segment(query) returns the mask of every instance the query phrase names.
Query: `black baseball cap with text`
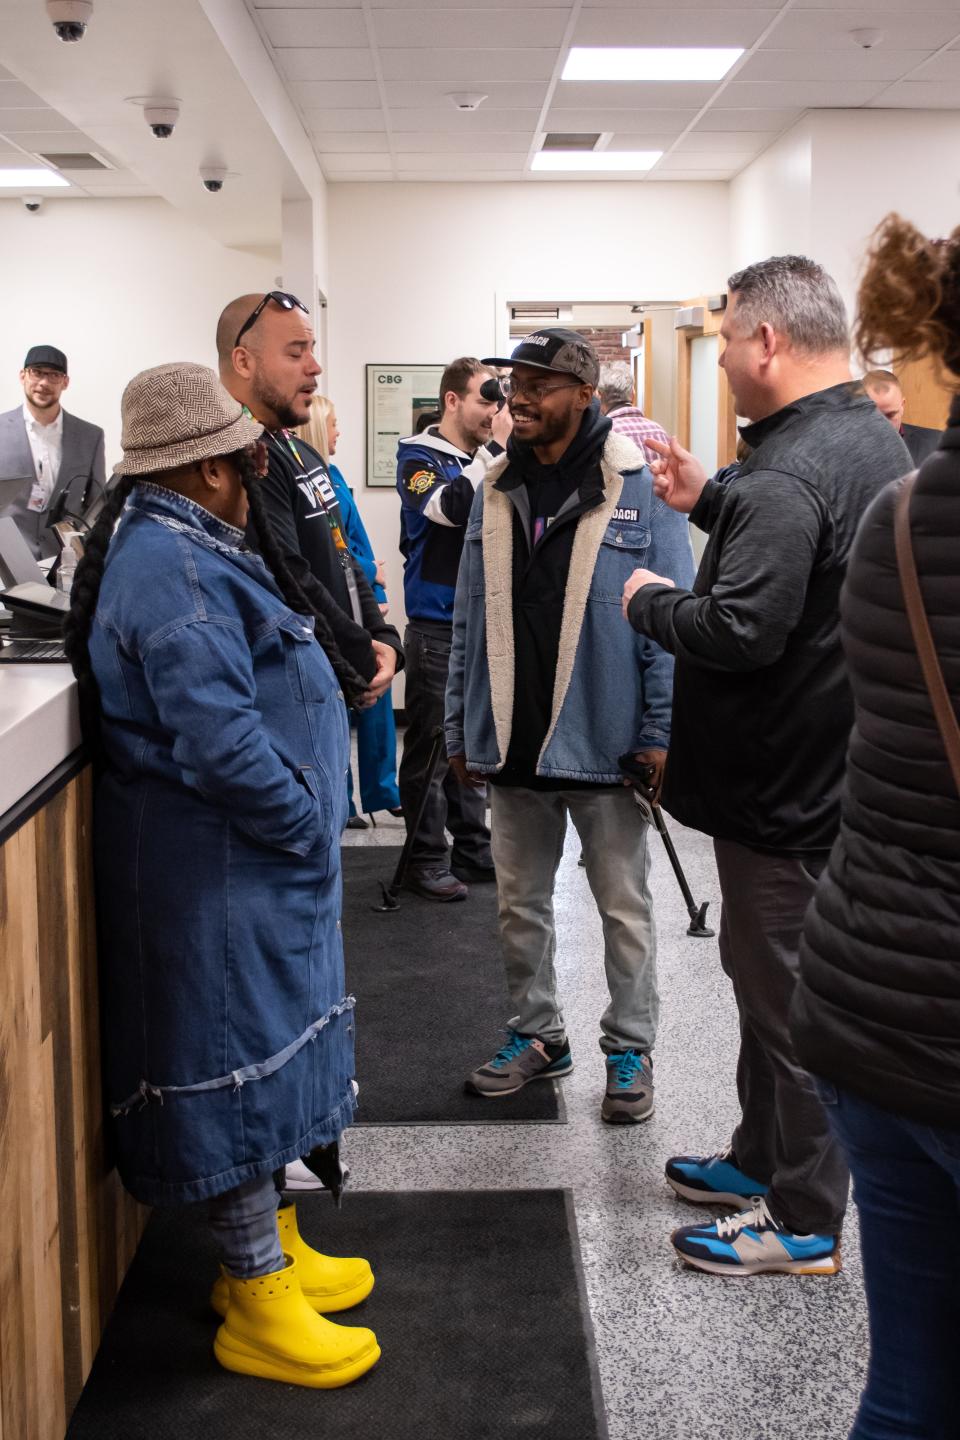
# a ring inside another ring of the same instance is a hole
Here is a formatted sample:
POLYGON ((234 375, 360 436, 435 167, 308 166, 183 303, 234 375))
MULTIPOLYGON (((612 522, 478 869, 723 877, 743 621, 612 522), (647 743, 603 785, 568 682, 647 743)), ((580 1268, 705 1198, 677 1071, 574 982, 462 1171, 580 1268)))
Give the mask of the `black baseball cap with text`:
POLYGON ((29 348, 23 364, 23 369, 42 366, 57 370, 65 375, 68 373, 67 358, 63 352, 55 347, 47 345, 39 345, 29 348))
POLYGON ((572 375, 577 379, 595 388, 598 383, 600 367, 596 352, 586 339, 576 331, 563 328, 545 328, 534 332, 523 339, 515 348, 510 358, 484 358, 482 364, 505 367, 521 364, 559 373, 572 375))

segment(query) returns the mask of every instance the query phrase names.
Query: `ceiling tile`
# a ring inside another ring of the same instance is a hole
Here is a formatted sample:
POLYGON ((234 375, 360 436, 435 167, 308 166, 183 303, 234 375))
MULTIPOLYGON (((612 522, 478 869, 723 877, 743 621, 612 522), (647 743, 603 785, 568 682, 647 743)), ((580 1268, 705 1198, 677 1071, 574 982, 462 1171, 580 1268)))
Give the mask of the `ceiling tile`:
POLYGON ((736 82, 827 81, 891 81, 899 79, 928 58, 930 51, 878 47, 870 50, 830 51, 820 52, 802 51, 760 50, 745 63, 736 75, 736 82))
MULTIPOLYGON (((384 86, 388 106, 400 108, 422 108, 435 105, 442 112, 457 113, 449 97, 451 90, 450 81, 429 82, 389 81, 384 86)), ((547 81, 530 84, 498 85, 483 86, 488 95, 481 108, 485 113, 506 109, 532 109, 541 107, 547 95, 547 81)), ((433 124, 440 123, 439 115, 433 124)))
POLYGON ((342 108, 365 109, 379 109, 381 105, 379 86, 374 82, 348 81, 342 82, 324 81, 318 91, 319 103, 313 106, 305 101, 303 109, 317 108, 327 109, 342 108))
POLYGON ((679 130, 669 133, 660 133, 619 131, 614 133, 605 148, 612 151, 637 150, 667 150, 676 142, 679 130))
POLYGON ((63 132, 64 120, 56 111, 45 108, 25 108, 23 109, 0 109, 0 133, 17 135, 19 144, 19 135, 25 132, 33 132, 47 134, 51 132, 63 132))
POLYGON ((563 38, 570 13, 568 8, 509 9, 505 7, 452 10, 422 9, 374 9, 373 14, 375 38, 381 49, 417 46, 427 49, 514 48, 538 49, 559 46, 563 38))
POLYGON ((254 10, 267 13, 277 10, 300 10, 350 8, 362 11, 363 0, 252 0, 254 10))
MULTIPOLYGON (((731 9, 730 0, 676 0, 672 8, 679 10, 692 10, 710 13, 731 9)), ((584 8, 594 8, 598 7, 615 9, 636 8, 637 0, 584 0, 584 8)), ((769 0, 740 0, 737 9, 762 10, 771 8, 769 0)))
POLYGON ((956 84, 960 83, 960 49, 954 49, 938 56, 924 65, 913 79, 924 82, 951 81, 956 84))
POLYGON ((685 108, 695 110, 709 102, 718 87, 715 82, 598 82, 560 81, 554 91, 554 106, 558 108, 587 108, 608 109, 685 108))
POLYGON ((797 119, 802 113, 803 106, 795 106, 788 109, 722 109, 712 108, 698 122, 697 131, 716 132, 760 131, 780 133, 797 119))
POLYGON ((735 9, 717 9, 704 13, 699 9, 668 8, 650 9, 638 5, 631 9, 604 7, 582 9, 573 35, 572 44, 590 46, 740 46, 745 48, 753 45, 778 12, 777 8, 735 9))
POLYGON ((359 153, 386 152, 388 148, 387 134, 383 129, 366 133, 347 132, 331 134, 315 141, 315 148, 321 156, 327 151, 342 153, 359 153))
POLYGON ((663 160, 657 168, 664 167, 672 171, 695 171, 700 172, 727 171, 738 168, 742 164, 753 157, 730 153, 707 152, 703 153, 682 153, 672 150, 663 160))
POLYGON ((13 79, 2 79, 0 83, 0 109, 17 108, 47 108, 43 99, 37 95, 26 86, 13 79))
POLYGON ((344 184, 352 182, 363 183, 386 182, 393 182, 396 178, 391 170, 367 174, 359 173, 344 173, 329 177, 329 184, 344 184))
POLYGON ((322 167, 327 174, 333 174, 339 171, 349 170, 356 173, 387 170, 391 169, 391 158, 388 152, 373 153, 369 154, 325 152, 322 158, 322 167))
MULTIPOLYGON (((334 77, 331 73, 331 59, 342 53, 355 57, 359 52, 352 50, 340 51, 334 50, 330 51, 318 48, 308 49, 289 49, 276 51, 277 61, 281 71, 287 81, 296 82, 333 79, 360 80, 366 77, 345 74, 334 77)), ((370 80, 373 78, 371 66, 370 80)))
POLYGON ((695 119, 698 110, 642 110, 566 109, 554 104, 547 115, 546 128, 553 130, 585 132, 596 131, 604 132, 654 130, 672 130, 677 134, 695 119))
POLYGON ((372 53, 367 49, 313 49, 305 52, 277 51, 280 67, 286 70, 284 55, 310 55, 310 80, 291 80, 290 89, 299 98, 303 89, 311 85, 324 84, 328 81, 371 81, 375 79, 375 73, 372 53))
POLYGON ((528 49, 524 50, 482 49, 424 51, 419 49, 392 49, 379 51, 383 76, 387 80, 436 80, 449 81, 451 90, 463 84, 482 86, 486 83, 524 82, 551 79, 556 61, 556 52, 552 50, 528 49))
POLYGON ((776 139, 779 132, 775 131, 747 132, 710 132, 697 128, 678 142, 675 154, 688 152, 705 153, 714 151, 726 154, 753 155, 765 148, 776 139))
POLYGON ((30 152, 65 153, 75 153, 91 150, 100 150, 85 135, 77 131, 59 129, 54 131, 22 132, 17 133, 15 139, 18 146, 30 152))
POLYGON ((874 108, 937 109, 960 110, 960 92, 956 81, 943 81, 927 82, 918 80, 903 82, 883 91, 876 98, 874 108))
MULTIPOLYGON (((413 153, 434 154, 468 154, 477 151, 478 139, 475 135, 453 134, 439 130, 431 132, 400 132, 393 135, 394 148, 398 156, 413 153)), ((502 153, 526 154, 530 146, 530 136, 528 131, 514 133, 504 132, 489 132, 484 134, 482 143, 487 149, 502 153)))
MULTIPOLYGON (((444 126, 453 134, 475 135, 497 132, 523 133, 531 138, 540 116, 540 109, 520 110, 481 110, 474 112, 458 112, 451 109, 444 126)), ((402 131, 412 133, 429 131, 437 125, 438 113, 436 109, 410 109, 398 108, 391 111, 390 122, 392 131, 396 133, 402 131)))
POLYGON ((261 19, 268 38, 274 47, 302 47, 321 46, 344 47, 367 45, 367 31, 362 9, 275 9, 263 12, 261 19))
POLYGON ((326 109, 304 110, 304 116, 308 130, 314 135, 323 135, 340 131, 357 133, 362 132, 383 131, 384 121, 381 109, 326 109))
POLYGON ((852 108, 865 104, 883 89, 883 82, 811 81, 802 82, 731 82, 717 97, 713 107, 719 109, 760 108, 782 105, 804 108, 852 108))
POLYGON ((711 181, 719 183, 723 183, 730 179, 740 167, 732 167, 727 171, 716 172, 707 170, 703 171, 686 171, 678 169, 666 169, 658 166, 648 174, 647 179, 650 183, 658 181, 672 181, 682 183, 698 181, 711 181))
POLYGON ((458 155, 455 164, 431 154, 407 153, 403 155, 402 162, 398 161, 398 168, 411 173, 442 169, 447 170, 453 169, 467 171, 522 171, 525 164, 525 156, 517 153, 504 155, 498 152, 475 152, 471 154, 458 155))
POLYGON ((880 28, 884 33, 883 47, 890 49, 936 49, 958 36, 960 28, 956 7, 930 11, 920 4, 915 8, 906 4, 896 5, 896 0, 887 0, 886 4, 871 8, 843 9, 831 5, 809 8, 798 7, 785 14, 765 43, 766 48, 795 50, 802 49, 818 52, 837 50, 853 54, 857 47, 849 32, 858 28, 880 28))

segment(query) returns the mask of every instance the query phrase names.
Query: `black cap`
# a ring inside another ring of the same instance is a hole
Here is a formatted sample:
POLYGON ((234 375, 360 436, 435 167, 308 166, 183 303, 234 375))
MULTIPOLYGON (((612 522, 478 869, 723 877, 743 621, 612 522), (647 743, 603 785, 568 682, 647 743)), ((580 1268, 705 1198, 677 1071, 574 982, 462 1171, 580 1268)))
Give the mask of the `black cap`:
POLYGON ((23 369, 35 366, 45 366, 59 371, 65 375, 68 374, 67 358, 63 352, 55 347, 47 345, 38 345, 30 348, 23 363, 23 369))
POLYGON ((576 331, 563 328, 546 328, 534 332, 523 339, 515 348, 510 358, 486 358, 481 363, 496 366, 508 366, 523 364, 550 371, 571 375, 595 388, 599 380, 599 362, 596 352, 586 339, 576 331))

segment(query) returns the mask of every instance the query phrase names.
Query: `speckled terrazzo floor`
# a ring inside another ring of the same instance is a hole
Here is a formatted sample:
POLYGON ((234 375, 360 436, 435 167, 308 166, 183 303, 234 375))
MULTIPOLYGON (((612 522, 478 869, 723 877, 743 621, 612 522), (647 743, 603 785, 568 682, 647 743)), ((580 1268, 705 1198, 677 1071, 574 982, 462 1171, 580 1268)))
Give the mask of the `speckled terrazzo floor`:
MULTIPOLYGON (((344 1144, 356 1189, 383 1189, 560 1186, 572 1187, 611 1440, 841 1440, 848 1434, 864 1375, 866 1323, 855 1211, 847 1218, 843 1274, 834 1278, 762 1277, 737 1281, 710 1277, 679 1267, 668 1244, 670 1230, 705 1213, 674 1198, 661 1176, 665 1159, 675 1151, 711 1151, 726 1142, 735 1119, 736 1012, 714 941, 686 937, 686 914, 662 847, 654 837, 652 886, 658 925, 662 1017, 655 1062, 657 1113, 644 1125, 621 1129, 603 1125, 598 1116, 604 1076, 595 1023, 605 1001, 599 924, 571 830, 557 882, 558 970, 576 1069, 564 1083, 567 1125, 353 1129, 344 1144)), ((719 894, 710 845, 703 836, 670 826, 697 900, 711 899, 711 921, 718 920, 719 894)), ((380 815, 377 830, 347 833, 346 844, 399 844, 403 823, 380 815)), ((464 925, 470 925, 470 901, 458 908, 464 925)))

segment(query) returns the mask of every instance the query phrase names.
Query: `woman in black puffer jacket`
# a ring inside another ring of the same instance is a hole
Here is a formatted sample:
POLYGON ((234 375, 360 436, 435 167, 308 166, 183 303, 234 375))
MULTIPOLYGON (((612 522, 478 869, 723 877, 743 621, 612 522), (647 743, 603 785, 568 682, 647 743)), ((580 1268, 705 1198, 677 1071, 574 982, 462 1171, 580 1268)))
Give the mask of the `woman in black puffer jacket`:
MULTIPOLYGON (((960 922, 960 797, 933 712, 907 618, 895 555, 894 514, 900 481, 883 490, 864 516, 848 569, 840 613, 857 714, 849 748, 841 831, 807 917, 793 1021, 798 1053, 814 1075, 849 1160, 859 1209, 871 1339, 871 1370, 850 1440, 943 1440, 960 1434, 960 922)), ((899 217, 890 215, 877 232, 862 284, 856 339, 864 357, 890 347, 901 360, 932 353, 960 378, 960 228, 946 242, 929 242, 899 217)), ((940 448, 922 465, 910 506, 912 540, 926 610, 953 709, 960 707, 960 397, 955 397, 940 448)))

